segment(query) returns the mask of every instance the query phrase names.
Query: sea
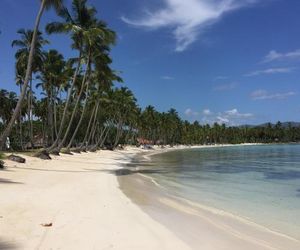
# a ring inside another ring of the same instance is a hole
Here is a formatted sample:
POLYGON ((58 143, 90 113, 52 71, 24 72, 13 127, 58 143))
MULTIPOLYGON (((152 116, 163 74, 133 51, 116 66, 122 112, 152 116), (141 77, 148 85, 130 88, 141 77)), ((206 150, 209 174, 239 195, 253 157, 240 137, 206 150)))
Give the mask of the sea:
POLYGON ((300 144, 278 144, 273 145, 230 146, 184 149, 171 151, 159 154, 153 154, 149 159, 151 164, 140 165, 141 173, 150 178, 159 186, 165 189, 174 196, 178 197, 235 215, 273 230, 300 240, 300 144))

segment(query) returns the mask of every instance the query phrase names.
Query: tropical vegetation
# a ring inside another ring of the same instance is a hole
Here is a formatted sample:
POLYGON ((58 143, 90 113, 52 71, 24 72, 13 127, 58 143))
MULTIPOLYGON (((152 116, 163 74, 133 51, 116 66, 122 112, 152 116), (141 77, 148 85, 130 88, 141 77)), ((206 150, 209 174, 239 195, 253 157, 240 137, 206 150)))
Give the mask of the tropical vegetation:
POLYGON ((234 143, 257 143, 296 142, 300 141, 300 127, 291 123, 285 126, 279 122, 275 125, 269 124, 254 127, 248 126, 235 127, 222 124, 201 124, 196 121, 192 123, 181 119, 176 110, 172 109, 166 112, 159 112, 152 105, 141 110, 132 91, 126 87, 121 85, 123 81, 118 72, 112 68, 111 50, 116 41, 116 34, 106 23, 98 18, 96 9, 88 4, 87 0, 73 0, 70 8, 66 7, 62 0, 42 0, 33 30, 27 29, 21 29, 17 31, 18 38, 12 42, 12 46, 17 48, 15 56, 15 83, 20 87, 20 96, 11 91, 0 89, 0 148, 5 149, 8 137, 12 150, 39 149, 43 148, 49 153, 57 154, 61 152, 67 153, 85 151, 94 151, 100 148, 114 149, 120 144, 128 144, 137 145, 144 144, 171 145, 182 144, 193 145, 197 144, 234 143), (51 48, 51 34, 59 34, 64 35, 71 48, 76 51, 76 58, 65 58, 63 52, 51 48), (40 29, 40 21, 44 11, 51 8, 55 9, 58 20, 47 24, 44 30, 40 29), (46 40, 45 32, 49 35, 46 40))

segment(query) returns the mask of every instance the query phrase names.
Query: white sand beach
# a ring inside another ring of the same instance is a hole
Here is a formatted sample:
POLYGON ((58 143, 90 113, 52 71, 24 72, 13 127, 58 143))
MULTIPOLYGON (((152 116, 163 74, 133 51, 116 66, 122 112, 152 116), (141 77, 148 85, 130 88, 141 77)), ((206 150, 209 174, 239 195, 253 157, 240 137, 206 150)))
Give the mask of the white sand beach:
MULTIPOLYGON (((120 190, 118 180, 114 172, 127 162, 137 153, 144 150, 134 148, 128 148, 121 151, 100 151, 96 153, 86 153, 56 156, 50 161, 45 161, 35 158, 26 156, 26 164, 21 164, 6 160, 7 169, 0 172, 0 249, 118 249, 122 250, 159 249, 201 249, 205 250, 220 249, 272 249, 293 250, 300 243, 284 239, 280 236, 264 233, 260 230, 253 232, 255 227, 248 228, 238 223, 235 231, 225 225, 228 218, 224 218, 220 215, 211 216, 208 212, 196 215, 200 224, 195 228, 194 224, 190 229, 185 223, 183 230, 188 231, 194 236, 191 244, 182 239, 166 225, 159 222, 146 213, 120 190), (46 227, 42 225, 51 223, 53 226, 46 227), (196 235, 199 235, 199 242, 195 241, 196 235), (261 236, 256 239, 257 234, 261 236)), ((165 199, 165 204, 189 215, 194 215, 194 210, 165 199)))
POLYGON ((139 150, 131 150, 119 152, 103 151, 96 153, 84 153, 71 156, 63 155, 50 161, 46 161, 26 156, 26 164, 20 164, 6 160, 7 170, 1 171, 0 186, 0 249, 130 249, 189 249, 186 245, 175 237, 174 234, 144 213, 126 197, 118 187, 117 177, 105 170, 115 170, 133 154, 139 150), (53 223, 51 227, 42 227, 42 223, 53 223))

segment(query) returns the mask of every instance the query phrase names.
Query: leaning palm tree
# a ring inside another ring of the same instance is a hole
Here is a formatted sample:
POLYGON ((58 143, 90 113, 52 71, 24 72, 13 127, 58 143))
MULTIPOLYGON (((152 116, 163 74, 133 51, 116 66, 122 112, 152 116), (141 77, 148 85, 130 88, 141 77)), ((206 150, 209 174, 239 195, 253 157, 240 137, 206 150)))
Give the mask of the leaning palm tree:
MULTIPOLYGON (((74 140, 78 132, 84 117, 85 113, 87 109, 87 104, 90 99, 94 104, 92 110, 96 108, 101 99, 102 91, 106 84, 109 88, 113 85, 113 81, 122 82, 122 79, 113 72, 108 65, 112 62, 109 56, 98 51, 100 53, 94 57, 95 71, 91 80, 94 80, 95 89, 91 89, 91 95, 86 95, 84 104, 80 119, 72 136, 66 149, 66 152, 69 153, 74 140)), ((93 111, 91 115, 88 128, 85 136, 87 139, 87 134, 91 125, 91 121, 94 116, 93 115, 94 111, 93 111)), ((97 147, 99 143, 96 143, 97 147)))
MULTIPOLYGON (((94 105, 92 113, 90 117, 84 138, 80 150, 87 150, 94 133, 96 129, 96 124, 98 120, 100 103, 106 105, 112 101, 109 98, 111 93, 111 89, 114 82, 124 82, 117 74, 117 72, 110 69, 109 65, 111 62, 109 57, 106 56, 106 59, 102 58, 96 61, 96 70, 97 74, 96 75, 98 84, 97 89, 93 95, 94 101, 94 105)), ((96 149, 101 141, 97 140, 99 141, 91 148, 96 149)), ((102 106, 102 112, 104 111, 102 106)))
POLYGON ((10 134, 14 124, 20 112, 20 111, 26 92, 30 78, 32 70, 33 59, 35 52, 36 39, 37 37, 40 21, 44 11, 53 8, 58 12, 62 9, 62 6, 63 0, 41 0, 41 3, 40 8, 38 14, 36 18, 35 25, 32 38, 30 49, 25 77, 23 87, 22 85, 22 90, 13 114, 9 122, 4 131, 0 137, 0 148, 4 148, 4 146, 6 139, 10 134))
MULTIPOLYGON (((12 47, 19 47, 15 55, 16 61, 16 80, 18 85, 22 86, 24 81, 31 44, 34 32, 31 30, 20 29, 17 33, 20 35, 20 39, 13 40, 12 47)), ((38 31, 37 33, 35 47, 35 52, 33 57, 32 66, 32 70, 30 78, 29 90, 27 92, 27 99, 28 103, 27 106, 28 128, 28 132, 30 140, 31 145, 33 146, 33 138, 32 109, 33 102, 32 79, 32 73, 37 72, 40 68, 42 64, 43 60, 43 53, 42 49, 43 45, 50 43, 42 37, 42 33, 38 31)))
MULTIPOLYGON (((107 65, 103 65, 103 61, 100 61, 96 64, 98 64, 98 68, 97 73, 99 81, 99 86, 98 90, 95 94, 97 108, 99 105, 101 101, 102 108, 101 106, 101 113, 105 113, 105 106, 111 106, 115 102, 112 97, 113 95, 113 91, 111 91, 112 87, 113 87, 115 82, 119 82, 119 83, 123 82, 122 78, 118 76, 116 71, 111 70, 109 66, 107 65)), ((110 129, 110 126, 104 126, 103 130, 107 130, 105 131, 101 131, 107 133, 103 136, 100 136, 93 146, 91 148, 92 151, 94 151, 101 145, 110 129)), ((106 120, 110 120, 109 121, 107 125, 112 123, 112 122, 115 118, 115 112, 108 112, 106 113, 110 113, 106 119, 106 120)), ((91 132, 88 138, 88 142, 89 142, 91 138, 93 133, 91 132)), ((92 131, 96 128, 94 124, 94 129, 90 130, 92 131)), ((86 145, 86 150, 88 149, 86 145)), ((105 116, 105 114, 102 114, 103 115, 105 116)), ((112 111, 114 110, 109 110, 112 111)))
MULTIPOLYGON (((60 150, 63 146, 66 140, 68 135, 75 115, 77 111, 78 106, 81 96, 83 93, 84 89, 86 89, 86 100, 88 97, 88 93, 93 61, 98 57, 101 57, 102 52, 101 49, 102 44, 101 43, 103 39, 102 40, 100 35, 98 34, 103 34, 102 30, 95 27, 91 27, 91 29, 85 32, 84 35, 85 46, 84 46, 86 51, 85 55, 86 59, 86 68, 84 76, 82 82, 80 91, 77 97, 76 103, 71 116, 68 127, 62 140, 59 144, 58 149, 60 150)), ((79 122, 71 139, 71 141, 75 139, 73 138, 75 137, 81 123, 82 119, 81 117, 80 122, 79 122)), ((86 105, 84 103, 84 108, 82 112, 83 112, 84 114, 86 105)), ((86 103, 87 99, 85 102, 86 103)))
POLYGON ((96 10, 94 7, 90 7, 86 5, 87 0, 73 0, 72 5, 72 13, 69 12, 67 8, 63 8, 58 15, 65 21, 61 22, 54 22, 50 23, 46 26, 46 30, 49 34, 58 33, 63 33, 70 34, 73 41, 72 48, 78 50, 79 54, 77 60, 77 65, 74 74, 73 79, 68 92, 66 101, 63 113, 58 132, 57 137, 53 144, 46 150, 49 152, 53 152, 58 145, 61 137, 63 133, 63 129, 65 126, 67 115, 68 108, 70 104, 71 100, 71 96, 74 89, 78 74, 82 63, 84 48, 84 35, 91 26, 91 24, 95 23, 96 17, 95 19, 96 10))
MULTIPOLYGON (((100 57, 103 53, 107 53, 110 49, 110 45, 115 42, 115 33, 108 28, 103 22, 97 20, 95 8, 86 6, 86 0, 73 0, 74 20, 65 8, 65 11, 63 17, 67 18, 67 23, 53 23, 48 25, 47 29, 50 33, 54 31, 63 32, 70 32, 70 27, 72 27, 73 35, 72 35, 74 43, 72 47, 78 48, 81 56, 83 60, 79 60, 78 65, 84 61, 86 66, 79 93, 77 96, 73 110, 63 137, 59 142, 64 124, 65 111, 64 113, 56 142, 49 148, 49 152, 54 151, 59 152, 64 145, 68 136, 73 121, 82 95, 84 90, 87 86, 89 76, 94 58, 100 57), (68 24, 73 21, 72 25, 68 24)), ((64 110, 67 111, 68 99, 64 110)), ((75 80, 77 75, 73 75, 75 80)))

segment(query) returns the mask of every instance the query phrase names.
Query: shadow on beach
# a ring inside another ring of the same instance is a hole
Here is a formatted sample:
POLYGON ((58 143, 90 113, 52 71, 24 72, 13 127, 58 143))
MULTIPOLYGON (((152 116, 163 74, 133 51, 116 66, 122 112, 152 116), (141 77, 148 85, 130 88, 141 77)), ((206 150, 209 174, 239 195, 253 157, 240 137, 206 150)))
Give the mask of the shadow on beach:
MULTIPOLYGON (((0 184, 25 184, 21 182, 15 182, 8 179, 0 178, 0 184)), ((2 249, 1 246, 1 242, 0 245, 0 249, 2 249)))
POLYGON ((167 171, 163 170, 155 169, 157 170, 151 169, 134 170, 127 169, 125 167, 124 169, 120 169, 112 171, 116 176, 123 176, 137 174, 154 174, 163 173, 167 173, 167 171))
POLYGON ((158 170, 150 169, 143 169, 133 170, 126 168, 121 169, 114 170, 108 169, 95 169, 93 170, 89 169, 89 171, 98 172, 102 172, 107 173, 118 176, 127 176, 137 174, 156 174, 161 173, 159 174, 167 173, 167 171, 163 170, 156 169, 158 170))
POLYGON ((17 246, 16 245, 12 243, 6 242, 0 239, 0 249, 3 250, 8 250, 17 249, 17 246))

